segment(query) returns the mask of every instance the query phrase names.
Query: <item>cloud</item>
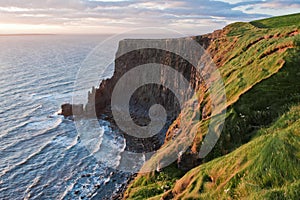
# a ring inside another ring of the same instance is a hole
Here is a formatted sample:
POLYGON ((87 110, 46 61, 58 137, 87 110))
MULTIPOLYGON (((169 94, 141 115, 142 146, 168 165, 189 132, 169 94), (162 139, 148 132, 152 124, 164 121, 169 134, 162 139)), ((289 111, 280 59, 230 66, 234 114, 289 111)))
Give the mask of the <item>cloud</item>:
POLYGON ((248 12, 256 6, 280 8, 285 7, 291 7, 299 6, 299 2, 290 0, 284 1, 245 1, 241 0, 237 3, 233 3, 228 0, 198 0, 154 0, 150 1, 140 0, 67 0, 47 0, 43 1, 37 0, 0 0, 0 15, 1 13, 0 23, 44 25, 73 26, 83 27, 87 26, 100 27, 105 27, 109 30, 110 27, 119 27, 124 29, 148 26, 154 26, 170 28, 181 29, 189 32, 198 31, 197 27, 201 27, 202 32, 208 32, 218 27, 220 28, 228 23, 236 21, 248 21, 254 19, 270 16, 270 13, 266 14, 262 12, 248 12))
POLYGON ((299 13, 300 11, 300 1, 298 0, 263 0, 257 1, 259 0, 255 0, 253 1, 242 1, 235 4, 237 9, 249 14, 254 13, 263 13, 271 15, 282 15, 286 14, 299 13))
POLYGON ((238 3, 234 4, 237 6, 263 6, 269 8, 277 9, 284 8, 288 8, 292 7, 295 8, 300 8, 300 1, 298 0, 259 0, 261 1, 255 0, 251 1, 251 0, 249 1, 242 1, 238 3))

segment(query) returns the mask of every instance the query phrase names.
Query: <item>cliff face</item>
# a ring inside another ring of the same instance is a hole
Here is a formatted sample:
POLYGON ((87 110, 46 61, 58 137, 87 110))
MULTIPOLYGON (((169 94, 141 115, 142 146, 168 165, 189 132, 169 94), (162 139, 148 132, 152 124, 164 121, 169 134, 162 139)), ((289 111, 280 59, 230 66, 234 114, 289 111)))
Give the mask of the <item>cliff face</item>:
MULTIPOLYGON (((164 66, 169 66, 184 76, 185 79, 188 80, 189 86, 196 91, 204 90, 206 89, 200 76, 195 67, 182 57, 174 53, 163 49, 176 44, 177 48, 185 48, 181 45, 182 41, 190 38, 184 38, 180 39, 150 40, 126 40, 120 41, 118 51, 116 55, 115 66, 115 70, 113 76, 109 79, 102 81, 99 88, 93 89, 89 96, 89 100, 85 109, 88 113, 94 111, 99 118, 104 114, 115 124, 112 114, 111 106, 112 94, 115 87, 118 82, 126 73, 138 66, 151 63, 155 63, 164 66), (139 48, 145 43, 158 44, 163 47, 162 49, 156 48, 139 48), (137 49, 128 52, 128 49, 137 49)), ((143 85, 136 90, 131 97, 129 104, 130 114, 132 119, 137 125, 142 126, 148 125, 150 121, 149 114, 150 107, 155 104, 160 104, 166 109, 167 121, 162 130, 157 134, 152 137, 146 138, 137 138, 123 132, 127 140, 127 150, 137 152, 147 152, 159 149, 161 145, 165 142, 165 135, 169 127, 177 118, 181 112, 179 102, 173 91, 163 85, 172 85, 176 88, 180 87, 178 78, 171 79, 163 69, 158 75, 160 76, 160 84, 149 84, 143 85)), ((208 37, 198 38, 201 43, 208 45, 212 38, 210 34, 208 37)), ((139 77, 131 77, 137 79, 147 78, 148 74, 145 72, 139 77)), ((184 49, 189 54, 193 56, 194 52, 184 49)), ((203 113, 203 117, 207 117, 209 111, 203 113)), ((182 93, 183 91, 177 91, 182 93)))
MULTIPOLYGON (((180 40, 182 39, 167 39, 165 40, 127 40, 121 41, 119 45, 119 49, 116 56, 115 65, 115 71, 112 78, 102 81, 99 88, 94 91, 90 94, 89 100, 89 104, 93 105, 93 94, 95 97, 96 112, 98 117, 102 113, 109 112, 109 108, 111 103, 111 98, 113 90, 116 84, 122 76, 132 69, 138 66, 150 63, 156 63, 162 65, 166 65, 171 67, 181 73, 190 83, 191 87, 198 91, 201 81, 201 77, 196 72, 196 68, 187 61, 180 56, 170 52, 162 50, 151 48, 142 49, 134 50, 123 55, 120 55, 127 51, 126 49, 137 49, 141 44, 145 42, 149 43, 150 42, 163 44, 166 43, 164 46, 168 46, 168 42, 172 43, 172 41, 180 40)), ((151 93, 150 95, 154 95, 154 98, 158 98, 159 102, 170 105, 173 105, 174 99, 169 93, 162 99, 161 94, 163 93, 163 89, 158 92, 156 91, 151 93)), ((139 98, 138 95, 145 96, 144 92, 148 92, 153 90, 153 86, 146 86, 137 93, 135 98, 139 98)), ((198 42, 207 44, 213 39, 209 37, 197 38, 198 42)), ((161 76, 161 83, 162 85, 168 81, 172 81, 175 86, 176 84, 176 79, 172 80, 166 80, 162 71, 161 76)), ((145 105, 148 102, 144 101, 145 105)), ((191 51, 190 54, 194 54, 191 51)))

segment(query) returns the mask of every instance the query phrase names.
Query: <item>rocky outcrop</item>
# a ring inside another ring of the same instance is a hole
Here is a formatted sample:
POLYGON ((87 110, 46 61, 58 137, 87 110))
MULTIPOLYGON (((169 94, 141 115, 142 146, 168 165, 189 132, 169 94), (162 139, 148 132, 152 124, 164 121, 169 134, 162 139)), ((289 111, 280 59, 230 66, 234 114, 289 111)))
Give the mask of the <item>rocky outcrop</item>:
POLYGON ((188 151, 183 154, 178 156, 177 165, 179 169, 186 172, 198 165, 201 164, 202 161, 201 160, 198 153, 193 153, 192 151, 188 151))
POLYGON ((70 117, 74 115, 79 115, 77 116, 84 114, 83 104, 73 104, 65 103, 67 104, 62 104, 61 107, 61 113, 58 114, 65 116, 63 117, 67 118, 65 117, 70 117))

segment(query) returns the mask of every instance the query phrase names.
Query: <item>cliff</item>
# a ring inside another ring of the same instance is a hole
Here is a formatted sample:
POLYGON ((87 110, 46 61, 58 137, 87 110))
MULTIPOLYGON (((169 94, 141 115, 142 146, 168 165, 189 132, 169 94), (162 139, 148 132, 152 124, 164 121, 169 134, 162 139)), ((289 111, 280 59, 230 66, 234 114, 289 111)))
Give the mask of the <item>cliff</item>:
MULTIPOLYGON (((235 23, 211 34, 193 37, 193 39, 205 47, 212 57, 224 80, 227 102, 226 120, 221 136, 212 152, 203 159, 199 159, 198 154, 203 141, 208 131, 208 125, 211 118, 211 102, 205 86, 198 78, 196 87, 200 94, 199 103, 199 113, 201 120, 193 123, 193 127, 198 130, 188 150, 178 158, 177 162, 159 172, 138 175, 128 188, 124 198, 131 199, 233 199, 237 198, 262 199, 297 199, 300 190, 299 155, 300 134, 299 125, 300 86, 299 82, 300 72, 299 64, 300 60, 300 40, 299 36, 300 24, 300 14, 297 14, 246 23, 235 23)), ((186 113, 180 113, 168 129, 163 146, 169 145, 179 129, 184 130, 180 125, 180 120, 186 113)), ((177 69, 185 72, 186 66, 175 60, 173 64, 178 65, 177 69)), ((152 157, 150 162, 159 162, 160 157, 152 157)), ((135 58, 126 62, 136 62, 135 58)), ((195 77, 189 70, 190 77, 195 77)), ((166 156, 171 152, 163 152, 166 156)))
MULTIPOLYGON (((102 81, 99 88, 93 89, 89 96, 89 100, 85 109, 87 113, 91 112, 95 112, 100 119, 103 114, 107 115, 110 121, 115 124, 111 106, 113 91, 116 85, 125 74, 136 67, 151 63, 156 63, 162 66, 170 66, 175 70, 183 75, 188 82, 191 88, 197 91, 202 87, 202 77, 196 72, 196 68, 181 56, 169 51, 163 49, 171 46, 175 46, 181 50, 181 40, 185 40, 189 38, 184 38, 180 39, 145 40, 126 40, 120 41, 118 51, 116 55, 115 66, 115 70, 113 76, 109 79, 102 81), (150 45, 154 44, 153 48, 141 48, 145 43, 150 45), (155 49, 156 44, 160 47, 155 49)), ((126 150, 136 152, 148 152, 158 150, 164 142, 166 133, 169 127, 172 123, 180 115, 180 108, 178 100, 174 94, 166 85, 172 85, 176 88, 179 80, 175 77, 171 80, 163 70, 158 74, 160 84, 147 84, 143 85, 136 90, 130 98, 129 107, 131 117, 135 124, 142 126, 148 125, 150 121, 149 114, 149 110, 152 105, 159 104, 163 106, 166 111, 167 117, 166 123, 159 133, 151 137, 145 138, 139 138, 123 132, 127 143, 126 150)), ((138 77, 131 77, 135 79, 140 79, 144 83, 149 75, 146 71, 138 77)), ((193 51, 189 50, 188 54, 192 55, 193 51)), ((118 98, 123 98, 121 93, 118 98)), ((125 91, 125 86, 123 91, 125 91)))

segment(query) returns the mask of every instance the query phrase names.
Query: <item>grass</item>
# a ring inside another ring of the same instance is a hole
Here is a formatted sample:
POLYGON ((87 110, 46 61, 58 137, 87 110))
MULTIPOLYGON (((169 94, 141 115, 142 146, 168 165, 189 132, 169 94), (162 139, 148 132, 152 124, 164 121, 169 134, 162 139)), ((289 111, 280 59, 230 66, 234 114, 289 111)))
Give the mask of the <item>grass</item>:
MULTIPOLYGON (((294 28, 300 25, 300 20, 298 24, 283 28, 273 29, 260 29, 246 23, 240 23, 229 25, 225 29, 226 36, 217 39, 217 42, 222 41, 223 48, 218 49, 213 42, 209 50, 213 53, 215 62, 219 61, 219 70, 224 80, 227 99, 228 112, 222 137, 212 153, 206 158, 206 162, 212 159, 225 154, 248 141, 254 131, 273 122, 278 117, 289 108, 289 104, 295 103, 300 101, 299 96, 300 91, 299 82, 299 64, 300 35, 289 35, 298 28, 294 28), (241 35, 236 35, 247 29, 251 29, 241 35)), ((196 135, 192 150, 199 151, 203 137, 207 131, 207 123, 203 120, 196 124, 203 129, 196 135)))
MULTIPOLYGON (((224 128, 221 137, 214 150, 205 160, 208 161, 219 156, 221 156, 233 150, 243 144, 249 141, 256 131, 262 128, 267 127, 290 108, 290 106, 300 102, 300 82, 298 81, 300 78, 299 58, 295 56, 292 58, 294 59, 286 58, 286 62, 283 68, 279 70, 280 71, 267 79, 262 81, 246 93, 240 96, 239 100, 233 105, 228 108, 228 116, 226 119, 224 128)), ((297 50, 289 50, 288 55, 294 55, 297 50)))
POLYGON ((142 199, 149 199, 149 198, 157 196, 158 200, 160 198, 161 194, 171 189, 174 185, 177 179, 178 179, 184 175, 184 172, 179 170, 178 169, 175 164, 173 164, 165 168, 160 172, 155 172, 148 174, 139 174, 135 179, 134 183, 130 185, 130 186, 124 196, 128 199, 137 199, 135 200, 142 199))
POLYGON ((177 194, 176 198, 189 199, 189 198, 198 199, 240 199, 244 198, 251 199, 297 199, 300 195, 300 173, 299 169, 300 163, 300 104, 293 107, 270 127, 262 129, 258 132, 255 138, 248 143, 240 147, 228 155, 215 159, 196 168, 187 173, 184 177, 180 179, 174 187, 173 192, 177 194))
POLYGON ((251 22, 251 24, 257 27, 262 28, 274 28, 290 26, 294 25, 298 23, 299 23, 300 19, 300 15, 298 14, 291 14, 291 15, 275 17, 261 20, 259 20, 251 22))
MULTIPOLYGON (((139 175, 127 190, 126 197, 130 199, 158 199, 162 197, 180 199, 297 199, 300 195, 300 173, 298 169, 300 165, 300 127, 300 66, 300 37, 298 33, 300 29, 300 14, 272 18, 246 23, 234 23, 224 28, 222 36, 214 41, 208 49, 211 54, 224 79, 227 98, 227 109, 225 125, 221 137, 211 153, 203 160, 204 164, 193 169, 182 177, 183 173, 174 164, 161 172, 139 175)), ((208 128, 208 120, 204 120, 191 122, 191 127, 186 127, 182 130, 198 129, 197 134, 193 140, 190 150, 196 154, 199 150, 208 128)), ((203 109, 210 104, 209 95, 203 94, 200 108, 203 109)), ((170 152, 165 152, 166 156, 170 152)))

